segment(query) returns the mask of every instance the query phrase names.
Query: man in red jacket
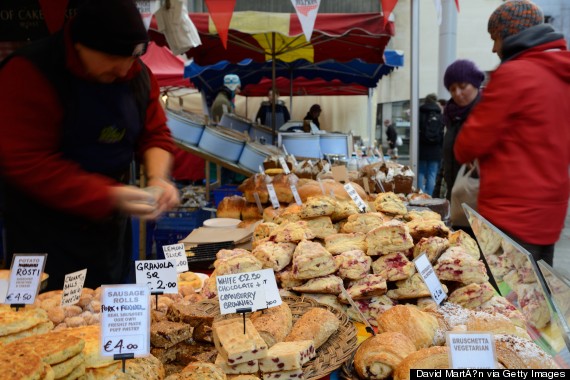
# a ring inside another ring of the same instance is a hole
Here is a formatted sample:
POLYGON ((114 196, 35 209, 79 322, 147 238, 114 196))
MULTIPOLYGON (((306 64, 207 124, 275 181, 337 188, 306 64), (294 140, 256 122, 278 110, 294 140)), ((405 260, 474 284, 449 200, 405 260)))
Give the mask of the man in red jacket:
POLYGON ((179 203, 177 189, 168 181, 173 145, 164 112, 158 101, 159 91, 155 78, 138 57, 144 53, 148 41, 147 32, 133 0, 90 0, 83 5, 62 31, 27 46, 2 62, 0 73, 0 105, 2 109, 0 123, 0 180, 3 184, 3 214, 5 221, 8 254, 21 253, 47 253, 46 271, 50 276, 48 288, 62 288, 65 273, 88 268, 85 286, 93 287, 121 282, 131 267, 131 231, 129 215, 155 217, 162 211, 179 203), (130 164, 136 155, 144 165, 149 185, 159 189, 154 196, 134 186, 127 186, 130 164))
POLYGON ((506 2, 497 8, 489 19, 488 30, 494 42, 493 50, 501 59, 501 64, 492 74, 481 101, 471 113, 457 139, 454 148, 456 158, 463 163, 478 159, 480 166, 480 189, 478 201, 478 211, 492 223, 511 236, 534 255, 535 259, 543 259, 552 265, 554 246, 563 228, 569 200, 570 125, 570 53, 562 34, 558 33, 549 25, 544 23, 542 11, 534 4, 525 0, 506 2))

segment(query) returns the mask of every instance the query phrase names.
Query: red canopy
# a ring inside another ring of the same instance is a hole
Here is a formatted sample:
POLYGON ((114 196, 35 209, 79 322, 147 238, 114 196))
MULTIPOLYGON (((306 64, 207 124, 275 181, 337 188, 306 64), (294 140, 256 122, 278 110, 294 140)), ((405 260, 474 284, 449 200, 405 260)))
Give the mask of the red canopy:
MULTIPOLYGON (((313 95, 317 96, 322 95, 360 95, 367 96, 369 91, 367 87, 356 84, 349 84, 343 83, 339 80, 334 80, 328 81, 318 78, 310 79, 298 77, 293 80, 293 88, 291 94, 291 83, 289 78, 279 77, 276 80, 276 86, 281 96, 294 96, 313 95)), ((265 78, 256 84, 249 84, 244 87, 239 95, 248 96, 266 96, 268 92, 272 87, 272 79, 265 78)))
POLYGON ((184 64, 183 60, 176 56, 166 47, 162 47, 153 42, 150 42, 146 53, 141 58, 144 63, 149 67, 155 76, 160 87, 193 87, 189 79, 183 77, 184 71, 184 64))

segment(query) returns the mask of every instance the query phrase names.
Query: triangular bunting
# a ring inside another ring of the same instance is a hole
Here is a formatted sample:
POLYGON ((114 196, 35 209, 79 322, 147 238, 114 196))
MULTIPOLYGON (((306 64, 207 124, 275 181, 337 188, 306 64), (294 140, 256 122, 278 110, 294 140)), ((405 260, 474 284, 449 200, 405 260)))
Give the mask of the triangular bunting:
POLYGON ((54 33, 62 28, 65 20, 65 16, 69 1, 70 0, 39 0, 40 6, 48 29, 50 33, 54 33))
POLYGON ((396 5, 398 0, 381 0, 381 4, 383 16, 384 28, 388 22, 390 14, 392 13, 396 5))
POLYGON ((296 11, 297 16, 300 22, 307 42, 309 42, 311 38, 319 8, 320 4, 320 0, 291 0, 292 4, 296 11))
POLYGON ((460 12, 459 0, 455 0, 455 2, 458 13, 460 12))
POLYGON ((227 49, 228 32, 234 9, 235 8, 236 0, 205 0, 210 15, 222 42, 225 49, 227 49))

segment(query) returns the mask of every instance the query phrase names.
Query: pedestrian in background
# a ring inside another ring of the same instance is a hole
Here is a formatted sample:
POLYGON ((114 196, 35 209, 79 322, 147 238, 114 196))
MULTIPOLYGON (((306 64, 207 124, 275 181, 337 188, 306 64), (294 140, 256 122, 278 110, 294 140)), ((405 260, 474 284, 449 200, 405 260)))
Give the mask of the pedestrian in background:
POLYGON ((442 110, 438 102, 436 94, 430 94, 426 96, 424 104, 420 107, 419 118, 419 151, 418 174, 418 185, 421 191, 431 196, 433 192, 442 156, 442 148, 444 133, 444 128, 442 110))
POLYGON ((480 167, 481 178, 478 202, 478 210, 483 216, 500 229, 510 235, 533 255, 536 260, 542 259, 552 265, 555 242, 559 239, 567 211, 570 185, 569 176, 570 150, 570 53, 567 49, 567 43, 561 33, 557 33, 551 25, 545 24, 543 14, 539 7, 528 0, 507 1, 494 11, 488 20, 488 31, 493 41, 493 51, 501 58, 501 63, 491 76, 481 101, 474 109, 458 136, 454 149, 458 162, 468 162, 478 158, 480 167))
POLYGON ((241 87, 241 82, 239 76, 231 74, 224 75, 223 86, 217 94, 212 104, 211 111, 211 116, 214 122, 219 122, 221 119, 224 113, 235 113, 235 96, 240 93, 241 87))

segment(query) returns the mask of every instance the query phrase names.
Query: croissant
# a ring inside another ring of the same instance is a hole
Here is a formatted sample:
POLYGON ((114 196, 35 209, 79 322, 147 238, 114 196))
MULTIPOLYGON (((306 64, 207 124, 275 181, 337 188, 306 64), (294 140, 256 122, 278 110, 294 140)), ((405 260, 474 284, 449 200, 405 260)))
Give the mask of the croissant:
POLYGON ((386 332, 372 337, 364 341, 358 348, 354 357, 354 367, 360 378, 365 379, 384 379, 391 376, 393 371, 405 357, 416 351, 414 343, 406 336, 397 332, 386 332))
POLYGON ((499 334, 494 336, 497 359, 499 363, 508 369, 557 369, 558 367, 551 357, 550 357, 537 345, 533 342, 528 340, 511 335, 499 334))
POLYGON ((441 369, 450 368, 449 357, 449 348, 444 346, 435 346, 433 347, 425 348, 408 355, 396 368, 393 375, 393 380, 406 380, 410 379, 410 369, 441 369))
POLYGON ((378 332, 399 332, 405 335, 413 341, 417 349, 428 347, 437 344, 443 344, 445 338, 443 332, 447 329, 440 327, 440 323, 445 324, 443 320, 438 319, 435 315, 419 310, 416 306, 410 305, 396 305, 377 317, 378 332))

